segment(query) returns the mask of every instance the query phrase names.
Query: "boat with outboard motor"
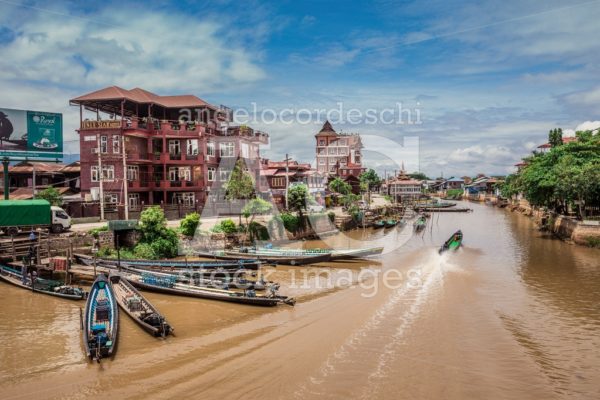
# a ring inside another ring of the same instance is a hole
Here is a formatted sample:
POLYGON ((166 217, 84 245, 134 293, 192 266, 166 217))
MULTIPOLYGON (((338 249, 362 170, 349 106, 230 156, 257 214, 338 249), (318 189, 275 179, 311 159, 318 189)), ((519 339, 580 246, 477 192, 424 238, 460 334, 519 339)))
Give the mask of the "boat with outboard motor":
POLYGON ((441 247, 439 250, 440 255, 441 254, 448 250, 456 250, 462 245, 463 235, 461 230, 459 230, 453 234, 441 247))
POLYGON ((80 288, 66 285, 58 281, 40 278, 32 278, 28 276, 23 277, 22 272, 4 265, 0 265, 0 278, 6 282, 16 286, 36 293, 40 293, 71 300, 84 300, 87 296, 87 292, 80 288))
POLYGON ((87 357, 91 359, 100 362, 101 358, 109 357, 115 354, 116 350, 119 323, 118 316, 118 307, 114 292, 106 275, 100 273, 93 284, 86 303, 85 311, 82 318, 83 340, 87 357))
POLYGON ((165 337, 173 332, 172 326, 168 323, 166 319, 136 288, 131 285, 125 277, 118 273, 111 272, 109 276, 109 280, 115 295, 116 301, 123 311, 127 314, 141 327, 147 332, 156 337, 165 337))

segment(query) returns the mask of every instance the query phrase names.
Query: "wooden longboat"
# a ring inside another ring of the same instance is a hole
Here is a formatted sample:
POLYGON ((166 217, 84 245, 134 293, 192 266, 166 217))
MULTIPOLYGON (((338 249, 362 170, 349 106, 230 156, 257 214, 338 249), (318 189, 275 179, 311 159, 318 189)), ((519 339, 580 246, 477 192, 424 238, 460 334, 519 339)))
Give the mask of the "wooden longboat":
POLYGON ((114 292, 107 277, 103 274, 100 274, 93 283, 91 290, 86 303, 85 311, 83 315, 83 340, 87 357, 98 362, 103 358, 115 355, 118 336, 119 317, 118 307, 114 292))
POLYGON ((443 244, 439 250, 440 255, 441 254, 448 250, 456 250, 462 245, 463 235, 461 230, 460 230, 456 232, 443 244))
POLYGON ((319 263, 329 261, 332 259, 331 253, 320 254, 302 255, 290 253, 274 254, 256 251, 252 252, 240 251, 224 251, 227 256, 241 257, 250 255, 262 261, 275 264, 289 265, 296 266, 319 263))
POLYGON ((115 295, 116 301, 123 311, 127 314, 143 329, 150 334, 156 337, 165 337, 173 332, 173 328, 167 321, 165 317, 125 278, 119 274, 115 274, 111 273, 108 277, 115 295))
MULTIPOLYGON (((137 260, 125 259, 120 260, 121 265, 163 268, 188 269, 197 269, 204 270, 221 269, 234 270, 241 269, 256 270, 260 267, 261 262, 255 259, 248 259, 247 257, 243 259, 236 258, 235 261, 210 261, 194 260, 190 261, 178 260, 147 260, 141 259, 137 260)), ((96 261, 98 265, 106 266, 111 265, 115 266, 119 263, 118 259, 97 258, 96 261)), ((78 261, 87 265, 93 265, 94 260, 91 256, 76 254, 75 256, 78 261)), ((212 254, 206 253, 205 257, 213 258, 212 254)))
POLYGON ((175 295, 230 302, 259 306, 275 306, 281 303, 292 305, 296 302, 293 298, 273 294, 267 295, 257 295, 250 291, 246 291, 243 293, 226 290, 209 288, 204 288, 178 283, 173 279, 164 279, 157 277, 130 274, 126 277, 132 285, 140 289, 161 293, 175 295))
POLYGON ((268 282, 261 280, 249 280, 242 277, 245 275, 244 270, 237 274, 228 274, 221 277, 207 276, 192 270, 168 271, 147 270, 133 267, 124 267, 123 270, 135 274, 141 274, 151 272, 153 275, 166 277, 175 276, 178 282, 195 286, 214 288, 221 288, 252 289, 261 291, 267 289, 268 282))
POLYGON ((368 257, 381 254, 383 251, 383 247, 362 248, 356 249, 324 249, 320 248, 312 249, 298 249, 276 248, 260 247, 255 250, 262 253, 285 254, 304 255, 302 256, 321 254, 331 254, 331 261, 354 259, 368 257))
POLYGON ((81 289, 65 285, 61 285, 54 282, 39 278, 38 277, 32 287, 31 279, 27 277, 24 284, 23 281, 22 274, 15 270, 5 266, 0 266, 0 278, 6 282, 26 290, 70 300, 84 300, 87 296, 87 292, 81 289))

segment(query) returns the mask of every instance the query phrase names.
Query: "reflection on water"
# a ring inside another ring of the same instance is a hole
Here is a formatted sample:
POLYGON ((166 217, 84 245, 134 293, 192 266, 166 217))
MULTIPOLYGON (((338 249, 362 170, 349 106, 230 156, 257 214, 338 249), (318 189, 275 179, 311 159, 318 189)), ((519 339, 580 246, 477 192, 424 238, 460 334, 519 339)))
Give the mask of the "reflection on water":
POLYGON ((0 379, 4 397, 99 396, 153 398, 177 397, 328 398, 596 398, 600 390, 600 326, 600 251, 569 245, 540 234, 526 217, 472 203, 473 213, 434 213, 425 230, 397 248, 411 229, 357 230, 318 241, 298 242, 294 247, 364 247, 382 244, 389 251, 377 259, 348 263, 328 263, 315 266, 266 268, 269 279, 282 282, 282 292, 299 298, 296 308, 263 309, 225 303, 147 294, 175 327, 176 337, 159 340, 150 337, 123 315, 117 357, 98 366, 85 363, 80 343, 79 304, 29 293, 0 282, 0 379), (459 228, 464 232, 464 247, 455 253, 437 254, 437 247, 459 228), (383 276, 391 270, 405 277, 413 270, 418 284, 383 285, 383 276))

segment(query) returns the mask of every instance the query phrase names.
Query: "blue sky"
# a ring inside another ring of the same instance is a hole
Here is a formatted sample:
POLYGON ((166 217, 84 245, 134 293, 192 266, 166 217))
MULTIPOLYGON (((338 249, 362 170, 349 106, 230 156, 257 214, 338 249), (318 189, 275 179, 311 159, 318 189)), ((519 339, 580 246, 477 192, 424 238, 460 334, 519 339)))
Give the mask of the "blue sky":
MULTIPOLYGON (((430 175, 507 174, 515 162, 545 140, 548 130, 560 125, 565 131, 600 125, 600 50, 600 1, 396 1, 256 1, 166 2, 105 2, 83 6, 77 2, 43 2, 16 0, 0 0, 0 107, 49 110, 65 113, 67 149, 77 153, 75 128, 78 111, 68 106, 68 99, 105 86, 140 87, 162 94, 192 93, 214 104, 225 104, 234 108, 283 109, 332 109, 342 102, 344 109, 381 110, 402 102, 403 107, 420 110, 421 124, 335 124, 335 129, 372 135, 393 140, 401 146, 405 137, 418 136, 420 141, 418 164, 409 165, 430 175)), ((264 154, 276 160, 287 153, 304 161, 314 160, 314 135, 323 121, 310 124, 258 123, 254 125, 270 133, 273 141, 264 154)), ((374 167, 396 169, 384 156, 368 152, 368 161, 374 167)))

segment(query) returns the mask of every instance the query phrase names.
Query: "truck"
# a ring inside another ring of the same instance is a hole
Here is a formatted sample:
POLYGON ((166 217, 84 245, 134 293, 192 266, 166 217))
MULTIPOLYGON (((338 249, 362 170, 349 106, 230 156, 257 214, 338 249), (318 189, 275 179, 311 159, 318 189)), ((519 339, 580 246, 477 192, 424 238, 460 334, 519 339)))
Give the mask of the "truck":
POLYGON ((55 233, 59 233, 71 227, 71 219, 67 213, 60 207, 52 206, 47 200, 2 200, 0 203, 0 229, 3 233, 13 236, 21 232, 25 232, 40 229, 48 229, 55 233))

